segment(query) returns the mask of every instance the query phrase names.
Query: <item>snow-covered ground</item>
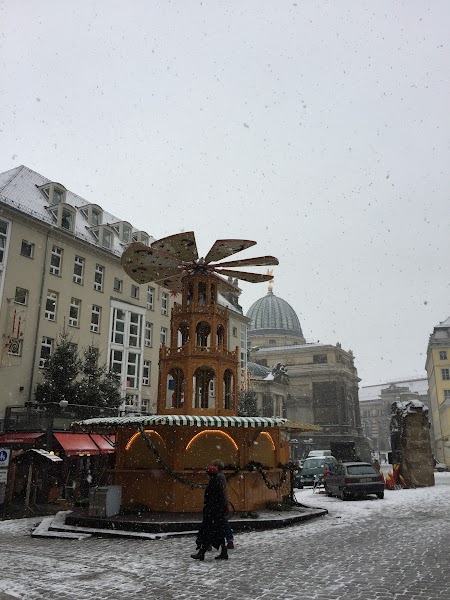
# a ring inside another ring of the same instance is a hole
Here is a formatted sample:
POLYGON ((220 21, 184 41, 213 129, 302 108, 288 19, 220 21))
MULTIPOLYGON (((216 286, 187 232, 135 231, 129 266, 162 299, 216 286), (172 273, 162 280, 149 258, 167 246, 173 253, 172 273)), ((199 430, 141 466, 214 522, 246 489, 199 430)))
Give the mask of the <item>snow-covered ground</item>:
POLYGON ((450 473, 436 473, 436 487, 411 490, 386 491, 384 500, 370 499, 347 502, 305 489, 297 492, 297 499, 306 505, 326 508, 330 515, 282 529, 236 535, 236 549, 230 552, 230 561, 214 561, 214 553, 208 553, 203 563, 189 558, 195 547, 193 538, 151 541, 92 538, 82 541, 51 539, 32 539, 28 534, 36 519, 0 522, 0 600, 15 598, 30 600, 193 600, 204 598, 219 600, 389 600, 399 599, 442 600, 450 597, 450 572, 448 554, 450 543, 450 473))

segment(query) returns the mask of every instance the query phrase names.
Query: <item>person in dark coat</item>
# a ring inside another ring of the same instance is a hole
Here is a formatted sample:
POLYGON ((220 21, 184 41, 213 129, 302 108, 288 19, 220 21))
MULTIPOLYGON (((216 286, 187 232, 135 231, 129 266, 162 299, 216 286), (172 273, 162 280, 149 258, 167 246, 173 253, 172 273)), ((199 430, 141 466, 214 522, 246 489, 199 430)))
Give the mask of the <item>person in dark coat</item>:
POLYGON ((207 472, 209 477, 209 482, 205 490, 204 498, 203 519, 197 537, 197 545, 199 549, 197 553, 190 556, 203 562, 206 551, 210 545, 216 548, 221 548, 221 553, 214 558, 219 559, 228 559, 228 555, 225 540, 225 513, 226 501, 223 487, 218 477, 218 468, 212 465, 207 468, 207 472))

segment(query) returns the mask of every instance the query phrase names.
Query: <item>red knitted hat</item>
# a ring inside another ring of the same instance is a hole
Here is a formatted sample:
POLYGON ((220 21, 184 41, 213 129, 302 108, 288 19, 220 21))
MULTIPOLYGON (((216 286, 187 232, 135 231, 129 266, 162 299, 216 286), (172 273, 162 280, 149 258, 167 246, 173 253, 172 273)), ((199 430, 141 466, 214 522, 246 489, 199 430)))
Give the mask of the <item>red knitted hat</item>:
POLYGON ((206 472, 210 475, 217 475, 218 473, 218 469, 216 466, 212 465, 211 465, 207 467, 206 472))

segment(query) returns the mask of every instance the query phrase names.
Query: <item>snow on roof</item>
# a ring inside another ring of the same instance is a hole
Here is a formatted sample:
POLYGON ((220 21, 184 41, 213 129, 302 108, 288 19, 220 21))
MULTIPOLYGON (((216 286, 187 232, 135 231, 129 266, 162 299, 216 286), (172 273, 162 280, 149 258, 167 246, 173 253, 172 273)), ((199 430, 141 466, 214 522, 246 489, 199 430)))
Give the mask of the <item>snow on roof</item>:
POLYGON ((426 414, 428 414, 428 408, 421 402, 417 400, 408 400, 406 401, 398 401, 394 403, 397 409, 397 412, 401 413, 403 417, 409 414, 416 413, 422 411, 426 414))
POLYGON ((99 428, 109 428, 114 429, 135 427, 137 430, 140 425, 145 426, 167 425, 176 426, 191 426, 238 427, 242 428, 271 427, 280 426, 288 423, 287 419, 277 418, 247 417, 229 417, 209 416, 187 415, 167 415, 133 416, 94 418, 72 423, 72 428, 76 430, 89 431, 99 428))
MULTIPOLYGON (((260 352, 269 352, 275 350, 280 350, 280 349, 284 350, 289 349, 289 350, 296 349, 302 349, 311 348, 318 347, 316 348, 325 347, 329 347, 333 344, 329 344, 317 342, 318 343, 312 343, 298 344, 278 346, 273 346, 259 347, 257 351, 260 352)), ((250 349, 256 351, 257 346, 250 349)))
POLYGON ((418 378, 416 379, 403 380, 392 382, 394 381, 368 386, 364 386, 359 389, 359 401, 361 402, 378 399, 381 397, 381 390, 388 388, 390 385, 394 385, 398 387, 408 387, 411 393, 416 393, 420 395, 428 395, 428 378, 418 378))
POLYGON ((446 327, 450 327, 450 315, 445 321, 438 323, 440 324, 436 326, 437 328, 446 327))
MULTIPOLYGON (((37 219, 50 225, 54 225, 54 219, 46 208, 50 205, 38 187, 52 182, 47 178, 22 165, 13 169, 0 174, 0 201, 37 219)), ((75 222, 75 237, 95 246, 101 246, 89 230, 90 226, 87 219, 79 209, 95 202, 91 202, 66 189, 66 203, 77 210, 75 222)), ((106 225, 123 221, 102 208, 103 214, 102 224, 106 225)), ((114 245, 112 252, 119 257, 123 253, 124 246, 116 236, 114 236, 114 245)), ((133 231, 140 231, 140 229, 133 227, 133 231)), ((150 236, 150 243, 156 240, 150 236)))

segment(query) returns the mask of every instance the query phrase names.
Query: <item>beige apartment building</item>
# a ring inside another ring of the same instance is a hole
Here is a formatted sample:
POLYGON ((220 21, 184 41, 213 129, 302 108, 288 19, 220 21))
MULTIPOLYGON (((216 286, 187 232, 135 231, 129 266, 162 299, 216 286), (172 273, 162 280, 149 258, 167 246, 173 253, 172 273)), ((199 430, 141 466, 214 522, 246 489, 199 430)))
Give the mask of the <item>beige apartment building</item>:
POLYGON ((434 432, 436 459, 450 467, 450 317, 435 326, 433 332, 430 336, 427 351, 426 369, 428 378, 429 396, 431 413, 430 418, 432 422, 434 432))
MULTIPOLYGON (((161 344, 169 341, 171 308, 178 297, 157 284, 138 285, 127 276, 121 266, 120 260, 123 249, 134 240, 148 245, 156 239, 126 221, 112 215, 97 204, 91 203, 65 188, 62 184, 50 180, 24 166, 0 174, 0 333, 1 337, 0 362, 0 431, 6 405, 21 405, 31 400, 45 361, 52 352, 63 328, 67 329, 79 351, 91 344, 98 348, 100 360, 120 376, 120 389, 123 400, 122 413, 155 413, 157 401, 159 349, 161 344)), ((230 350, 240 346, 241 374, 245 374, 247 355, 247 322, 237 301, 239 290, 236 286, 236 296, 219 300, 229 308, 230 350)))

